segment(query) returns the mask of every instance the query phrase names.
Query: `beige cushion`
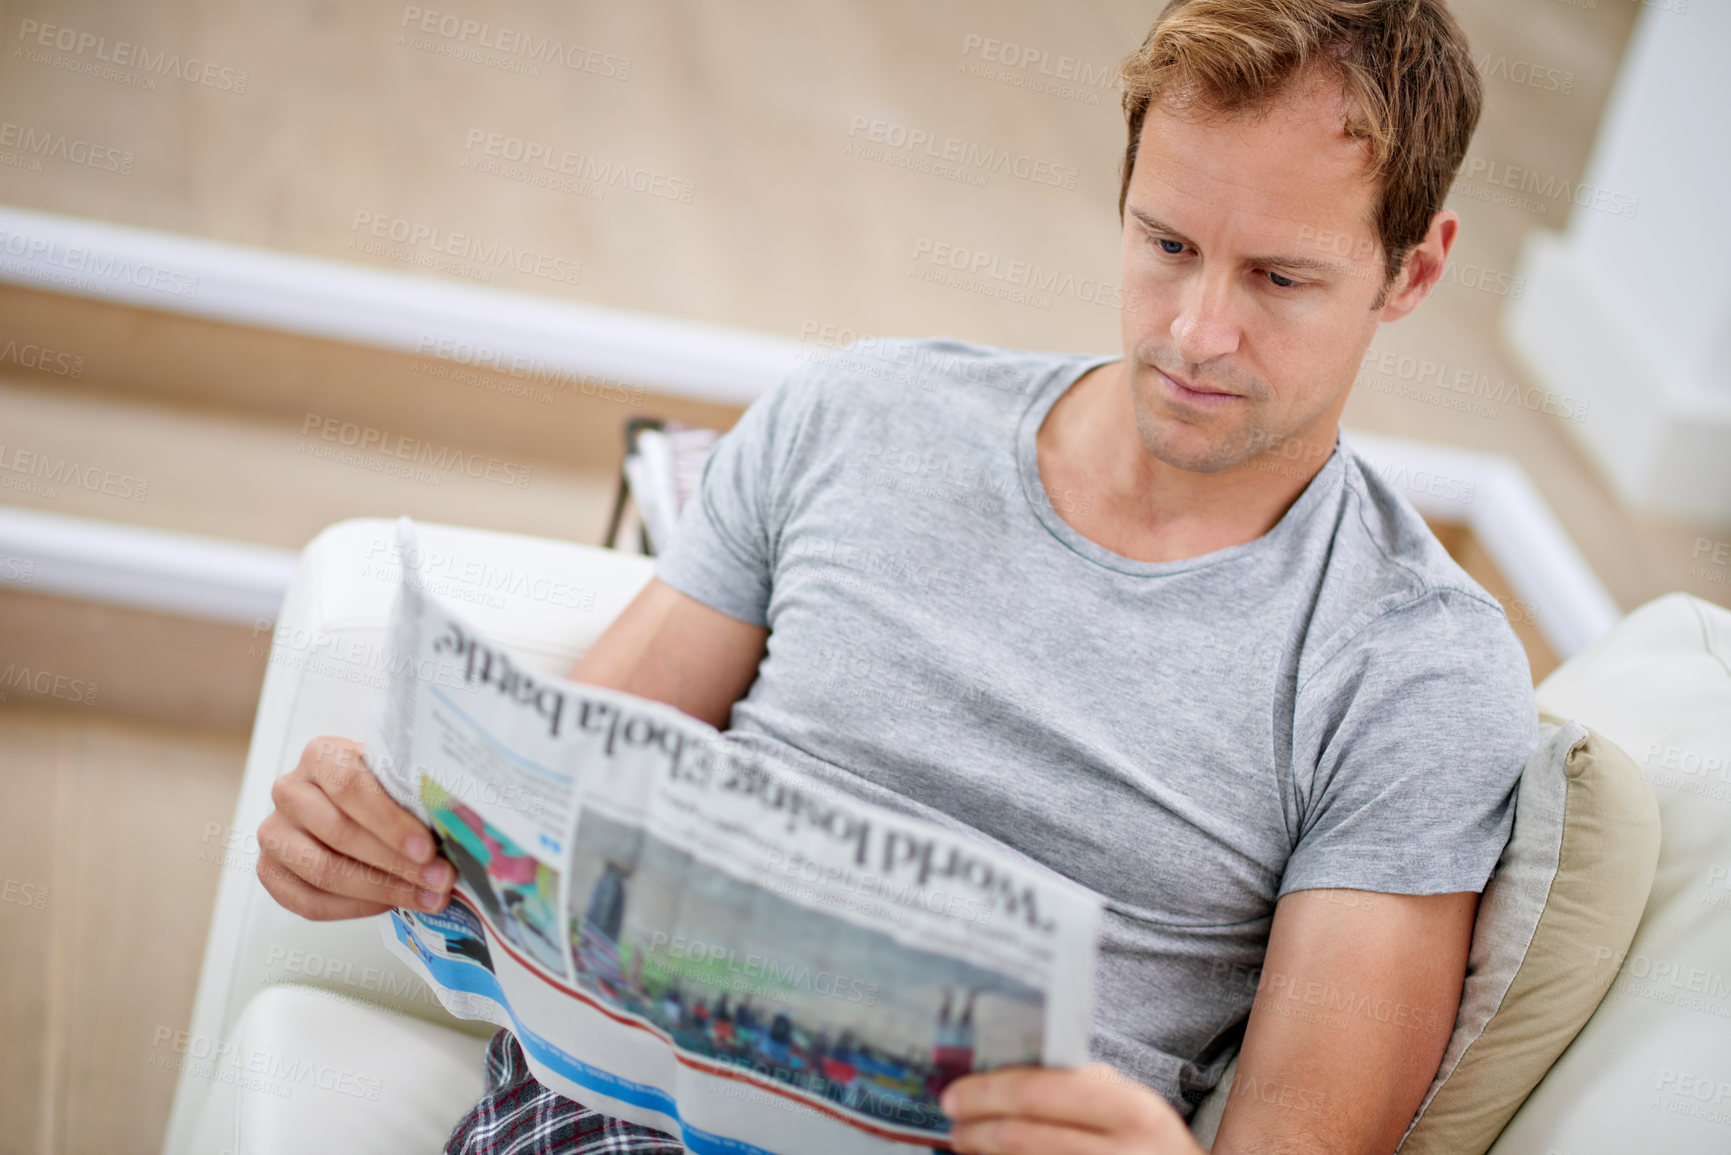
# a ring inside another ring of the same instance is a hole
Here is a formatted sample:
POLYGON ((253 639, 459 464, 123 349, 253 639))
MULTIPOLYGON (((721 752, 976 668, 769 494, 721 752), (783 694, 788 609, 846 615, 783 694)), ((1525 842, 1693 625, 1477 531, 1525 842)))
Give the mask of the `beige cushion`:
MULTIPOLYGON (((1605 990, 1579 962, 1603 952, 1610 958, 1627 948, 1645 902, 1658 851, 1659 826, 1651 791, 1628 756, 1578 723, 1547 720, 1518 787, 1514 830, 1479 906, 1460 1011, 1438 1073, 1400 1149, 1404 1152, 1482 1155, 1596 1007, 1605 990)), ((1237 1060, 1191 1122, 1200 1141, 1210 1144, 1224 1110, 1237 1060)))
POLYGON ((1515 829, 1481 902, 1458 1019, 1437 1078, 1399 1150, 1410 1155, 1482 1155, 1597 1008, 1605 991, 1583 959, 1620 957, 1632 940, 1651 886, 1660 843, 1659 817, 1651 789, 1626 753, 1576 722, 1567 722, 1549 735, 1527 767, 1518 792, 1515 829))
POLYGON ((1684 1155, 1731 1152, 1731 636, 1731 610, 1675 593, 1640 608, 1586 652, 1559 669, 1537 689, 1541 709, 1583 719, 1637 761, 1655 793, 1665 835, 1647 907, 1627 955, 1588 956, 1577 963, 1607 991, 1598 1010, 1522 1107, 1491 1151, 1493 1155, 1628 1155, 1637 1151, 1684 1155))

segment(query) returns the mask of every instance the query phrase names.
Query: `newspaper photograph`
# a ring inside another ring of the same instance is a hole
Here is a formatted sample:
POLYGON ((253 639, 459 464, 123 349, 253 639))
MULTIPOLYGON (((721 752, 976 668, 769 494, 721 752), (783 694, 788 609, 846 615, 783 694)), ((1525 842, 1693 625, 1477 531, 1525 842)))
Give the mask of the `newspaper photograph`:
POLYGON ((366 747, 367 761, 389 792, 428 825, 459 876, 449 907, 436 914, 399 909, 389 916, 385 938, 455 1015, 510 1028, 541 1083, 593 1109, 676 1135, 691 1152, 863 1154, 948 1148, 939 1095, 962 1075, 1014 1065, 1075 1066, 1087 1061, 1100 899, 1082 886, 978 839, 870 804, 739 746, 708 725, 665 704, 536 672, 427 595, 418 583, 412 525, 399 524, 404 565, 391 621, 389 682, 366 747))

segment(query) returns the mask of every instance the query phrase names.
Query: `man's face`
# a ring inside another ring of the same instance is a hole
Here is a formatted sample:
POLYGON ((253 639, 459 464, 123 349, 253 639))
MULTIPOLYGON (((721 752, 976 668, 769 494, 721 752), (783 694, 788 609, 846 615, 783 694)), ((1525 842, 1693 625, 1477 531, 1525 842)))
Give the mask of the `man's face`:
POLYGON ((1340 91, 1317 80, 1301 84, 1275 108, 1242 117, 1180 116, 1156 104, 1147 112, 1124 208, 1122 333, 1138 430, 1148 453, 1169 465, 1206 473, 1232 468, 1292 436, 1331 446, 1340 411, 1376 325, 1395 306, 1373 309, 1384 283, 1383 252, 1371 222, 1377 190, 1367 173, 1364 145, 1343 133, 1340 91))

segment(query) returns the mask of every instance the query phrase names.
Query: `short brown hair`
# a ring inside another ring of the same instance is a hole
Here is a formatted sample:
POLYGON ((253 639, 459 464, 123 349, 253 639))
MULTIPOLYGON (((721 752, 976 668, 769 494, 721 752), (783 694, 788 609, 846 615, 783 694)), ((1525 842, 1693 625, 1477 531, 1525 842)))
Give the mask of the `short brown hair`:
POLYGON ((1345 131, 1367 143, 1371 177, 1381 187, 1373 225, 1384 249, 1386 280, 1391 283, 1441 207, 1476 126, 1482 101, 1481 82, 1464 36, 1442 0, 1172 0, 1158 17, 1141 46, 1119 66, 1128 131, 1119 206, 1121 220, 1147 109, 1157 100, 1206 111, 1232 114, 1265 109, 1313 65, 1331 67, 1340 74, 1349 107, 1345 131))

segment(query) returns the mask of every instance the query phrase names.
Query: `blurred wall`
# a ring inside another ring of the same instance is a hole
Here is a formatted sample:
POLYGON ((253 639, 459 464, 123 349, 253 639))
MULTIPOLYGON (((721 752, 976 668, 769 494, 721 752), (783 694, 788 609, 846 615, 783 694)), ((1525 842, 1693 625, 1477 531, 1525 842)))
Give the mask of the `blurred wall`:
MULTIPOLYGON (((197 0, 9 2, 4 7, 0 102, 19 130, 85 140, 125 157, 125 166, 0 162, 0 199, 24 206, 778 332, 949 333, 992 342, 1056 348, 1116 348, 1117 184, 1125 133, 1112 70, 1145 33, 1158 4, 1109 0, 1082 3, 892 2, 612 3, 220 3, 197 0), (1057 275, 1058 290, 1017 295, 1006 271, 1017 261, 1057 275), (503 245, 535 256, 530 274, 489 262, 480 255, 503 245), (958 283, 950 264, 979 260, 982 274, 958 283)), ((1524 228, 1562 223, 1566 201, 1525 212, 1485 200, 1488 162, 1578 173, 1636 4, 1611 0, 1583 7, 1548 0, 1471 0, 1455 5, 1491 75, 1481 163, 1455 203, 1468 222, 1460 254, 1482 265, 1494 289, 1457 293, 1475 322, 1490 311, 1524 228)))
MULTIPOLYGON (((943 335, 1043 349, 1117 349, 1118 227, 1115 208, 1124 131, 1112 69, 1142 38, 1159 5, 1115 0, 1065 4, 961 2, 509 3, 430 6, 393 3, 7 0, 0 16, 0 202, 403 271, 762 330, 823 347, 859 334, 943 335)), ((1673 588, 1731 600, 1731 575, 1703 567, 1731 532, 1631 515, 1606 488, 1566 431, 1581 399, 1528 379, 1497 337, 1499 313, 1525 290, 1517 265, 1524 236, 1600 209, 1571 204, 1635 17, 1688 21, 1690 12, 1669 0, 1457 0, 1486 82, 1486 112, 1449 201, 1464 222, 1445 282, 1417 314, 1378 333, 1346 414, 1348 426, 1503 453, 1520 462, 1625 609, 1673 588)), ((502 505, 490 491, 440 506, 390 489, 353 503, 354 478, 277 462, 273 476, 305 497, 256 531, 200 502, 251 503, 244 463, 212 463, 224 482, 177 475, 191 450, 150 466, 165 480, 137 516, 154 524, 294 544, 333 518, 364 507, 592 538, 600 512, 560 521, 551 510, 603 508, 605 476, 616 462, 620 408, 546 408, 430 378, 411 361, 310 350, 262 334, 227 334, 113 312, 66 310, 53 295, 0 288, 0 337, 50 333, 88 366, 78 382, 0 362, 0 413, 48 445, 104 424, 80 397, 272 415, 285 454, 307 413, 381 423, 588 475, 502 505)), ((725 425, 731 410, 656 404, 679 416, 725 425)), ((113 437, 156 419, 130 410, 113 437)))

